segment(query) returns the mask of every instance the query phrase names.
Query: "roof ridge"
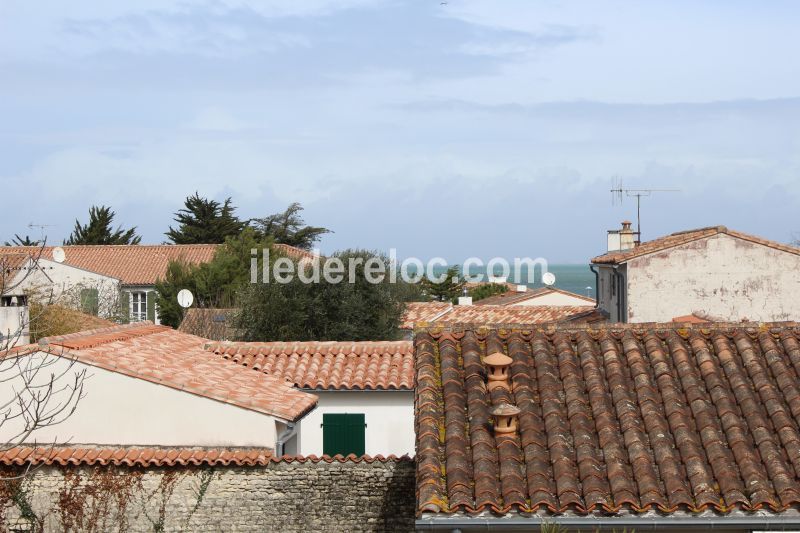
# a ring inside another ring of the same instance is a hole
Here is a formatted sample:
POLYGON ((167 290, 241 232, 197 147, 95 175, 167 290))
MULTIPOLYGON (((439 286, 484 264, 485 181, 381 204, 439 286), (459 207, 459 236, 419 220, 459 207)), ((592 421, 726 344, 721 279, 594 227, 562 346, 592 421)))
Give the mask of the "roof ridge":
POLYGON ((151 321, 144 321, 135 323, 98 328, 57 336, 45 337, 38 340, 39 346, 55 345, 70 349, 80 349, 98 346, 109 343, 157 333, 173 329, 166 326, 156 325, 151 321))

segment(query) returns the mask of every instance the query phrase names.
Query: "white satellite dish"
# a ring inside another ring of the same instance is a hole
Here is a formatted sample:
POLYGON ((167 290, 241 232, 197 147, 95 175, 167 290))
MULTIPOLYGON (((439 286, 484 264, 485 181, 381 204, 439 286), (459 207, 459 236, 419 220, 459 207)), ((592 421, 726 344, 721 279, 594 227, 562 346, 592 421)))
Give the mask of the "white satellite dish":
POLYGON ((555 275, 551 272, 544 272, 542 275, 542 282, 547 286, 551 286, 555 283, 556 279, 555 275))
POLYGON ((192 305, 193 301, 193 295, 190 291, 186 289, 181 289, 177 295, 177 300, 180 306, 184 308, 188 308, 192 305))
POLYGON ((64 249, 60 247, 55 247, 52 251, 53 260, 58 263, 62 263, 65 261, 66 257, 64 249))

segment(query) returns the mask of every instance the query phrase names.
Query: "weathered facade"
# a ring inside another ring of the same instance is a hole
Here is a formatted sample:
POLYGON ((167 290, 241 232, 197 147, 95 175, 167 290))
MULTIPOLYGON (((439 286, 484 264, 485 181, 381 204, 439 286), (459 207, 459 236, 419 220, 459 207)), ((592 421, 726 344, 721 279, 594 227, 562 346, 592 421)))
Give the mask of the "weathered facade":
MULTIPOLYGON (((412 531, 414 527, 414 463, 408 459, 366 459, 269 461, 263 465, 240 466, 211 465, 150 467, 99 465, 43 465, 22 480, 0 483, 0 531, 70 531, 93 532, 118 531, 140 532, 203 531, 412 531)), ((6 467, 0 471, 3 476, 19 473, 22 467, 6 467)))
POLYGON ((678 233, 645 243, 628 250, 608 253, 592 260, 598 273, 598 307, 607 313, 611 322, 667 322, 676 317, 694 314, 716 321, 771 321, 794 320, 800 315, 800 249, 729 230, 723 226, 678 233))

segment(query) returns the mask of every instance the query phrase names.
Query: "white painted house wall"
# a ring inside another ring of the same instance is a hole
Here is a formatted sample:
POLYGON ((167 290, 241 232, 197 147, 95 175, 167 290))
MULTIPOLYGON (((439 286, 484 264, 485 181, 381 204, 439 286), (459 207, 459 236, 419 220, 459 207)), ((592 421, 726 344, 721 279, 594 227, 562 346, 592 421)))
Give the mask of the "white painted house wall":
MULTIPOLYGON (((62 383, 69 383, 76 372, 85 369, 89 378, 85 381, 84 390, 86 395, 78 404, 76 410, 64 423, 37 431, 28 441, 91 444, 223 447, 230 446, 275 447, 277 418, 264 414, 110 371, 76 362, 66 375, 62 383)), ((69 361, 59 357, 55 366, 47 368, 48 374, 52 371, 58 374, 68 368, 69 361)), ((4 425, 0 429, 0 441, 4 442, 2 434, 12 431, 13 427, 4 425)))
POLYGON ((20 272, 14 280, 15 290, 17 294, 37 293, 39 297, 55 303, 60 303, 69 307, 78 308, 80 303, 80 288, 98 289, 98 300, 100 305, 99 316, 104 317, 110 317, 114 315, 117 308, 120 283, 117 279, 62 263, 41 258, 37 260, 38 268, 28 265, 28 269, 20 272))
POLYGON ((365 414, 365 454, 370 455, 413 455, 415 447, 414 412, 414 391, 321 391, 315 390, 311 392, 319 397, 318 406, 300 422, 298 432, 300 448, 299 453, 303 455, 323 455, 323 413, 334 413, 365 414))
POLYGON ((629 322, 666 322, 675 317, 698 312, 726 321, 767 321, 800 320, 800 256, 725 234, 719 234, 649 255, 635 258, 627 262, 627 315, 629 322))

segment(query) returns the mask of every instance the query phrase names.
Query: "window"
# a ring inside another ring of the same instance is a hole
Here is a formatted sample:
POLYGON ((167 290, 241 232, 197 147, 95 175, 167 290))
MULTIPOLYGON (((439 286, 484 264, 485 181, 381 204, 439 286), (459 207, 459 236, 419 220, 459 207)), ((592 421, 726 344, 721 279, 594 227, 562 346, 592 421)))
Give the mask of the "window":
POLYGON ((131 321, 142 321, 147 319, 147 292, 130 292, 131 310, 130 317, 131 321))
POLYGON ((325 413, 323 417, 323 454, 332 456, 338 454, 344 455, 353 454, 360 456, 365 454, 365 414, 337 414, 325 413))

